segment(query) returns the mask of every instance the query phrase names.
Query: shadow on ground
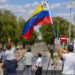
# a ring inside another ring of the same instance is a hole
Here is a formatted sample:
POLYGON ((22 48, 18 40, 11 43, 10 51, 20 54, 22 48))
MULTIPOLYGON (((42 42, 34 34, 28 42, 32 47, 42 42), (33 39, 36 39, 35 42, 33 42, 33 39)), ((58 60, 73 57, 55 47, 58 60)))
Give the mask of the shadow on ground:
MULTIPOLYGON (((48 71, 47 75, 61 75, 62 70, 61 72, 61 70, 57 70, 55 71, 48 71)), ((23 74, 23 71, 17 71, 17 75, 24 75, 26 74, 23 74)), ((42 75, 46 75, 46 70, 43 70, 42 75)), ((32 71, 32 75, 35 75, 35 73, 36 72, 32 71)))

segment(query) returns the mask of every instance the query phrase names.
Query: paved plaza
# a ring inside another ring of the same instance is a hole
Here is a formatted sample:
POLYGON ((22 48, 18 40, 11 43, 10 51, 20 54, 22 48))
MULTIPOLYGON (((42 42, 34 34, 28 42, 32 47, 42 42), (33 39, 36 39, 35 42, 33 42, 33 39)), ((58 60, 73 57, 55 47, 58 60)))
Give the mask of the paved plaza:
MULTIPOLYGON (((61 75, 61 70, 57 70, 55 71, 51 72, 53 71, 48 71, 47 75, 61 75)), ((24 75, 26 74, 23 74, 23 71, 17 71, 17 75, 24 75)), ((46 70, 43 70, 42 75, 46 75, 46 70)), ((35 75, 35 73, 36 72, 32 71, 32 75, 35 75)))

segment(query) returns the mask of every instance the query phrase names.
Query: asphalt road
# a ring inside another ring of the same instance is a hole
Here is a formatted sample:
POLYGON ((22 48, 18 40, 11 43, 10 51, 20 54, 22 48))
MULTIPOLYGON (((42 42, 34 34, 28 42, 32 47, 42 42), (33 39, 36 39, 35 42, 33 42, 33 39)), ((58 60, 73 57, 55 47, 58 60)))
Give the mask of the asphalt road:
MULTIPOLYGON (((56 70, 57 71, 48 71, 47 75, 61 75, 61 69, 60 71, 56 70)), ((23 74, 23 71, 17 71, 17 75, 24 75, 26 74, 23 74)), ((42 75, 46 75, 46 71, 44 71, 43 70, 42 75)), ((32 71, 32 75, 35 75, 35 73, 36 72, 32 71)))

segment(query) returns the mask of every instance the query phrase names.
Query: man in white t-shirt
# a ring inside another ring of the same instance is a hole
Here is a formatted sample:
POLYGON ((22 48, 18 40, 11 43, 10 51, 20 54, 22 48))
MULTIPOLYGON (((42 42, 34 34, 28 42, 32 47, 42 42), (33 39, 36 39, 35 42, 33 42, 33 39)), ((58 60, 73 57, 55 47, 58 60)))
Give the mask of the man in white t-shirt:
POLYGON ((64 50, 61 46, 57 46, 58 51, 58 55, 62 58, 63 58, 64 62, 63 68, 63 72, 61 73, 68 75, 66 74, 70 75, 74 75, 75 73, 75 53, 73 53, 74 48, 73 45, 69 45, 68 48, 68 50, 64 50), (61 51, 65 54, 60 53, 60 49, 61 51))

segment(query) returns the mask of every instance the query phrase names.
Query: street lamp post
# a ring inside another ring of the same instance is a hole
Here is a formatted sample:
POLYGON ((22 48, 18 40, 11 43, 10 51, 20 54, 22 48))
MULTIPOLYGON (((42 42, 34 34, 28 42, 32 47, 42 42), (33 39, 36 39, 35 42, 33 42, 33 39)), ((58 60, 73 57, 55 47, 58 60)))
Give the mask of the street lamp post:
POLYGON ((75 37, 75 13, 74 15, 74 39, 75 37))
MULTIPOLYGON (((71 23, 70 23, 69 28, 69 43, 70 45, 71 35, 71 23)), ((70 10, 70 22, 72 21, 71 15, 72 17, 71 12, 72 14, 72 5, 73 1, 75 1, 75 0, 74 0, 73 0, 70 5, 71 5, 70 10)), ((74 33, 74 35, 75 35, 75 34, 74 33)))
POLYGON ((59 20, 58 22, 57 31, 57 36, 59 40, 59 20))
MULTIPOLYGON (((70 22, 69 29, 69 43, 70 45, 71 35, 71 24, 70 22)), ((70 8, 70 21, 71 23, 71 18, 72 8, 70 8)), ((72 6, 72 3, 71 4, 72 6)))
MULTIPOLYGON (((59 20, 58 23, 57 30, 57 34, 58 40, 60 36, 59 37, 60 33, 59 35, 60 29, 60 22, 64 22, 64 20, 59 20)), ((64 23, 64 25, 65 25, 65 24, 64 23)))
POLYGON ((75 13, 74 15, 74 53, 75 51, 75 13))

